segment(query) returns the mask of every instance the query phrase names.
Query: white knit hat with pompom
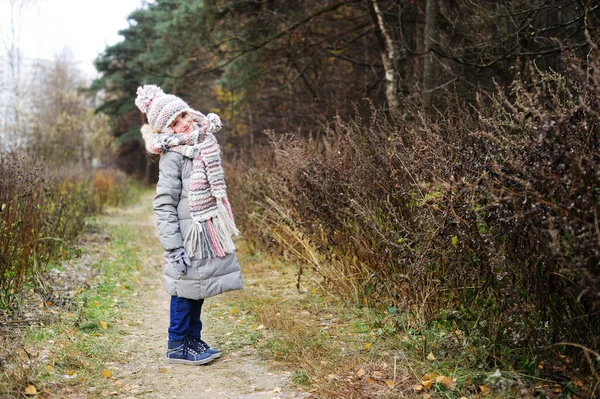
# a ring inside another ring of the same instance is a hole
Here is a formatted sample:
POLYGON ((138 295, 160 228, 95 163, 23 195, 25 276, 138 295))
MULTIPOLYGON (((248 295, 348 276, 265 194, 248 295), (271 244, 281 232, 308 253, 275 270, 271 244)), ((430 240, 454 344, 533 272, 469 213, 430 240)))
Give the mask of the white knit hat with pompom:
POLYGON ((148 122, 156 133, 164 133, 169 131, 169 125, 175 120, 177 116, 184 112, 191 112, 193 111, 188 104, 178 97, 174 95, 165 94, 157 85, 144 85, 137 88, 137 97, 135 101, 136 106, 147 116, 148 122))

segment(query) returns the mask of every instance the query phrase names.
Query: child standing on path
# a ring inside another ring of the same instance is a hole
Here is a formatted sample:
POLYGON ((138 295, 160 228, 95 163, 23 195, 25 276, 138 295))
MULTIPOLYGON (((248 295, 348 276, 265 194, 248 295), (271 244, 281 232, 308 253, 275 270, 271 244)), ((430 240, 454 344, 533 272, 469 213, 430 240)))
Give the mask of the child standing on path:
POLYGON ((146 115, 148 122, 141 130, 148 153, 160 155, 159 175, 153 207, 156 216, 160 242, 165 252, 164 257, 166 265, 164 271, 166 291, 171 295, 168 337, 167 362, 194 365, 205 364, 221 356, 221 351, 210 347, 201 338, 202 325, 201 312, 204 299, 224 292, 243 289, 241 272, 231 237, 238 234, 227 196, 219 146, 214 135, 221 127, 220 118, 215 114, 204 115, 193 109, 179 97, 166 94, 156 85, 146 85, 138 88, 135 104, 146 115))

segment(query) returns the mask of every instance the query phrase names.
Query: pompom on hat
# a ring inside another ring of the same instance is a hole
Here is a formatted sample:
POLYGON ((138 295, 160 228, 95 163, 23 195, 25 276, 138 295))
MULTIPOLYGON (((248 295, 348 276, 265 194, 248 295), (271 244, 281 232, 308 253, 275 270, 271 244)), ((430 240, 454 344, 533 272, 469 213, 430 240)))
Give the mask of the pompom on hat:
POLYGON ((170 125, 181 113, 186 112, 195 113, 188 104, 177 96, 164 93, 161 88, 155 85, 146 85, 138 87, 137 92, 137 97, 134 104, 147 116, 148 122, 154 131, 160 133, 164 133, 171 132, 170 125))

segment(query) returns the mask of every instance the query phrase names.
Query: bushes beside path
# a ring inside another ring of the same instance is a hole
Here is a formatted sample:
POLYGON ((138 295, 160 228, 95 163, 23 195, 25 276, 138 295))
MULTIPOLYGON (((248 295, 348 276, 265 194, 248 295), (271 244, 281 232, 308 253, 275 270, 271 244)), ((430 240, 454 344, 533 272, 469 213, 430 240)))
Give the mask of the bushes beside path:
POLYGON ((401 112, 388 114, 376 109, 358 111, 354 121, 334 120, 319 136, 308 139, 271 135, 271 147, 254 149, 251 161, 228 174, 233 206, 247 238, 258 247, 271 249, 301 263, 297 279, 301 286, 303 268, 312 268, 320 275, 327 290, 354 304, 379 308, 395 321, 395 332, 438 324, 463 338, 464 346, 447 350, 447 357, 458 351, 470 364, 510 369, 530 375, 555 375, 566 369, 597 382, 600 318, 596 317, 600 306, 600 138, 598 120, 600 105, 600 67, 597 54, 587 63, 565 59, 565 74, 532 70, 526 78, 489 96, 481 95, 473 105, 456 104, 433 118, 423 117, 419 105, 406 100, 401 112))
POLYGON ((74 166, 53 170, 45 165, 42 161, 25 156, 1 153, 0 158, 0 297, 4 309, 14 305, 15 296, 25 284, 43 285, 43 274, 51 264, 57 264, 66 257, 77 256, 74 241, 83 228, 86 217, 102 211, 107 206, 121 206, 136 196, 132 181, 122 173, 115 170, 83 170, 74 166))

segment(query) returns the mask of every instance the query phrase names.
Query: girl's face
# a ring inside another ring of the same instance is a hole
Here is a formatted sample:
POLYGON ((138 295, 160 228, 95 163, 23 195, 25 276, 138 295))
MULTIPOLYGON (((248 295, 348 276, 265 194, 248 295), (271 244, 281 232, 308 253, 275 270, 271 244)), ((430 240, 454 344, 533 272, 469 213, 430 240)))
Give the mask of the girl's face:
POLYGON ((188 134, 194 131, 194 123, 190 115, 186 111, 177 116, 175 120, 170 124, 170 128, 171 127, 175 133, 179 133, 188 134))

